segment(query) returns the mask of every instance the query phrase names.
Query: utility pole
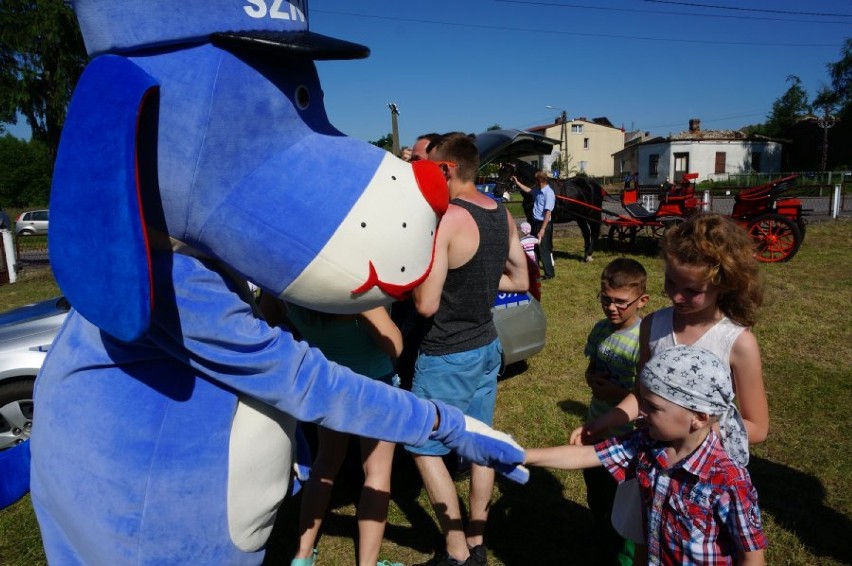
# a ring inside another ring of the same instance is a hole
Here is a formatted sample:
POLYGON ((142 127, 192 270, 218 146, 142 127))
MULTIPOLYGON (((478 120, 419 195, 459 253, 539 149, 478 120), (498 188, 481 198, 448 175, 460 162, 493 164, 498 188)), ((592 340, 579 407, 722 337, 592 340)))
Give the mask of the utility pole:
POLYGON ((563 156, 561 160, 562 166, 560 169, 560 178, 565 179, 568 174, 568 166, 567 162, 568 148, 567 125, 567 112, 562 109, 561 120, 562 120, 560 136, 560 147, 564 143, 563 156), (564 169, 564 172, 561 170, 564 169))
POLYGON ((394 103, 389 103, 388 106, 391 111, 392 125, 392 152, 394 155, 399 156, 400 148, 398 126, 398 119, 399 111, 398 106, 394 103))
POLYGON ((828 130, 834 126, 836 122, 836 118, 830 114, 831 107, 827 103, 823 108, 823 115, 818 117, 817 120, 818 126, 823 129, 822 157, 821 160, 821 171, 826 171, 827 165, 828 141, 828 130))

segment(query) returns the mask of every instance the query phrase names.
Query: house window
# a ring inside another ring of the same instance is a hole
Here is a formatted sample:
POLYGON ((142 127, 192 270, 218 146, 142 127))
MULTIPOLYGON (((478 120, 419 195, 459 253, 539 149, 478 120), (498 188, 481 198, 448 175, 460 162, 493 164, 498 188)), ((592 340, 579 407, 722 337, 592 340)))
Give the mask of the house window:
POLYGON ((572 124, 571 127, 571 133, 580 134, 578 133, 583 133, 583 124, 572 124))
POLYGON ((579 172, 584 173, 586 172, 587 161, 580 161, 578 162, 579 166, 579 172))
POLYGON ((586 150, 588 150, 590 146, 590 139, 588 138, 584 138, 583 144, 583 148, 586 150))
POLYGON ((759 172, 761 171, 762 161, 762 152, 753 152, 751 156, 751 165, 752 171, 759 172))
POLYGON ((726 152, 716 152, 715 157, 715 163, 714 174, 724 174, 726 171, 726 152))
POLYGON ((649 165, 648 167, 649 175, 655 177, 658 175, 659 154, 649 154, 649 165))
POLYGON ((684 174, 689 172, 689 153, 674 153, 674 181, 678 182, 682 180, 684 174))

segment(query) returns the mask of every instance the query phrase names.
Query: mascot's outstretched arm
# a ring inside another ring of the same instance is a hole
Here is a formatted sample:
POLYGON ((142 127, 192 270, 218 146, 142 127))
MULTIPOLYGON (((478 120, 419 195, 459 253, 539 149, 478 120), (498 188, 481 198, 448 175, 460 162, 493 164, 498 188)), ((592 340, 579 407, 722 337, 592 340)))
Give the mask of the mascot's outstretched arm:
POLYGON ((313 59, 364 57, 366 48, 309 32, 305 1, 157 0, 76 0, 75 6, 90 54, 97 55, 80 80, 71 103, 56 164, 51 199, 50 259, 58 282, 74 308, 52 346, 37 381, 32 446, 32 497, 49 562, 57 564, 258 564, 290 477, 295 419, 309 420, 337 430, 411 444, 435 438, 474 462, 494 466, 518 481, 526 481, 522 449, 509 438, 463 416, 457 409, 418 398, 354 374, 256 317, 244 283, 251 280, 273 295, 328 312, 358 312, 403 296, 427 276, 437 222, 447 205, 446 186, 438 168, 429 162, 406 164, 375 147, 343 136, 327 120, 313 59))

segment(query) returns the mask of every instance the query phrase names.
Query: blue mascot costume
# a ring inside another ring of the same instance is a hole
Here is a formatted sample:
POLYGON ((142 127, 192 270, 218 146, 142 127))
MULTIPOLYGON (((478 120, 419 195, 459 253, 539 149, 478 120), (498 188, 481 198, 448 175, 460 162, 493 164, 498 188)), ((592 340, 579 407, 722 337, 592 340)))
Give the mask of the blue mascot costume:
POLYGON ((526 481, 522 449, 511 439, 441 403, 425 400, 352 373, 255 316, 246 280, 287 301, 331 312, 354 313, 406 296, 428 273, 437 223, 448 202, 446 184, 436 165, 426 162, 408 164, 372 145, 345 137, 326 118, 314 60, 366 57, 367 48, 309 32, 306 0, 78 0, 73 4, 92 60, 74 92, 57 159, 51 199, 50 251, 54 275, 73 308, 50 350, 36 384, 34 427, 31 442, 31 492, 50 564, 259 564, 278 508, 290 485, 296 419, 338 430, 413 445, 435 438, 472 461, 493 466, 517 481, 526 481))

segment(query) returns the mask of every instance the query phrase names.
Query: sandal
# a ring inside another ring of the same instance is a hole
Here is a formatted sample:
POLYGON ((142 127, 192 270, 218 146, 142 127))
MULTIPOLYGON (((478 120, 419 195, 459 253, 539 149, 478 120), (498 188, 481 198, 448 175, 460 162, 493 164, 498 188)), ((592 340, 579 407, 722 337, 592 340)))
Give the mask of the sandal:
POLYGON ((291 560, 290 566, 314 566, 316 562, 318 553, 317 549, 313 549, 312 555, 307 558, 295 558, 291 560))

